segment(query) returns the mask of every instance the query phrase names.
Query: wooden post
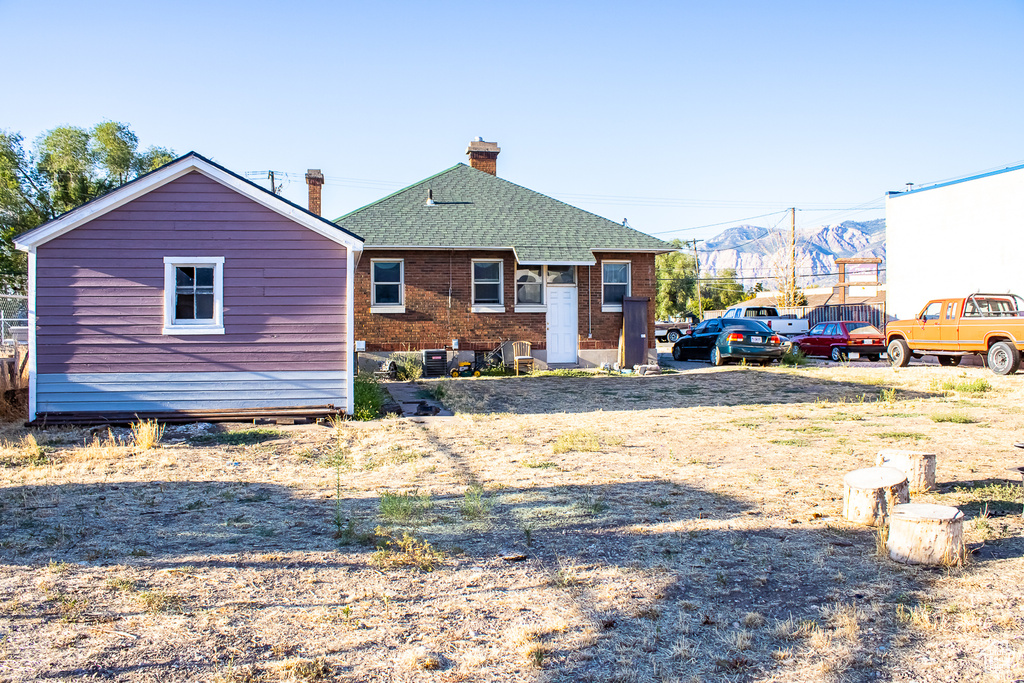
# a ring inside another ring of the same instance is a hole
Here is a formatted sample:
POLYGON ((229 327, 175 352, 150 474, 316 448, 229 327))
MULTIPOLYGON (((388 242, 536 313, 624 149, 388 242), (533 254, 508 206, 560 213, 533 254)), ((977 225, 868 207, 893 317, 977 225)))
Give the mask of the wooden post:
POLYGON ((886 546, 890 556, 893 560, 909 564, 938 565, 955 565, 963 562, 966 552, 963 537, 963 513, 954 507, 930 504, 908 504, 895 505, 890 512, 888 537, 886 546))
POLYGON ((895 449, 883 449, 877 452, 876 465, 880 467, 891 467, 902 471, 907 476, 911 492, 921 492, 936 489, 936 455, 932 453, 911 451, 895 449))
POLYGON ((844 476, 844 494, 843 515, 845 519, 857 523, 873 526, 879 526, 884 524, 890 508, 898 504, 909 502, 909 487, 907 477, 899 470, 889 467, 873 467, 856 470, 844 476))

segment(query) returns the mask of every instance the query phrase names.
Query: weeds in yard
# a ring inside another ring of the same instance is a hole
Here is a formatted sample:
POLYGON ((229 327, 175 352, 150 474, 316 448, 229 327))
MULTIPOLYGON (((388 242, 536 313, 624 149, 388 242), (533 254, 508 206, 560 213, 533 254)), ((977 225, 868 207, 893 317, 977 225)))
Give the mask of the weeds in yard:
POLYGON ((742 622, 743 626, 747 628, 760 628, 765 624, 765 620, 764 616, 757 612, 749 612, 743 617, 742 622))
POLYGON ((794 367, 803 366, 808 364, 808 360, 803 352, 798 348, 790 347, 781 359, 779 364, 783 366, 794 367))
POLYGON ((411 566, 425 572, 431 571, 444 559, 444 554, 432 547, 430 543, 419 539, 406 532, 399 538, 383 527, 377 527, 375 533, 378 539, 378 549, 371 558, 372 564, 381 570, 407 566, 411 566))
POLYGON ((106 580, 105 583, 108 589, 124 592, 131 592, 137 590, 138 585, 135 581, 121 577, 114 577, 106 580))
POLYGON ((609 507, 606 501, 601 497, 590 494, 586 494, 576 502, 577 506, 586 512, 596 515, 605 512, 609 507))
POLYGON ((193 443, 204 445, 253 445, 279 438, 285 435, 283 431, 276 429, 264 427, 255 427, 242 430, 200 434, 192 439, 193 443))
POLYGON ((897 390, 894 386, 889 388, 882 390, 880 394, 880 401, 885 403, 891 407, 895 404, 898 399, 897 394, 897 390))
POLYGON ((374 420, 379 417, 381 408, 386 400, 385 392, 378 381, 370 374, 359 374, 354 380, 354 419, 362 421, 374 420))
POLYGON ((464 519, 479 519, 487 516, 493 504, 489 499, 485 498, 483 485, 478 484, 473 484, 465 492, 463 501, 460 505, 460 511, 464 519))
POLYGON ((585 429, 576 429, 565 432, 558 436, 553 446, 553 452, 557 454, 571 452, 592 452, 600 450, 600 442, 597 434, 585 429))
POLYGON ((153 613, 161 612, 180 611, 184 601, 181 595, 159 590, 142 591, 137 594, 136 598, 142 607, 147 611, 153 613))
POLYGON ((407 522, 421 518, 433 507, 433 502, 429 493, 419 494, 418 491, 391 493, 392 492, 381 492, 379 505, 381 516, 386 520, 394 522, 407 522))
POLYGON ((332 680, 335 672, 324 657, 318 657, 313 659, 300 659, 285 663, 281 667, 281 673, 287 677, 282 680, 298 683, 312 683, 323 681, 332 680))
POLYGON ((939 423, 972 424, 976 422, 976 420, 972 418, 964 411, 952 411, 950 412, 943 412, 932 414, 931 418, 934 422, 939 423))
POLYGON ((953 391, 964 394, 978 394, 986 392, 992 389, 992 386, 988 380, 982 377, 970 379, 965 374, 958 377, 950 377, 940 381, 937 380, 932 383, 933 388, 944 391, 953 391))
POLYGON ((595 373, 587 370, 566 368, 551 370, 538 370, 530 373, 529 377, 594 377, 595 373))
POLYGON ((559 467, 556 462, 540 460, 535 458, 536 459, 522 460, 523 467, 540 469, 555 468, 559 467))
POLYGON ((550 585, 560 588, 567 588, 580 585, 582 582, 576 566, 559 559, 559 568, 552 573, 549 581, 550 585))
POLYGON ((790 438, 786 439, 775 439, 769 440, 769 443, 780 445, 800 447, 809 446, 810 444, 810 440, 803 438, 790 438))
POLYGON ((922 433, 909 431, 893 430, 894 431, 881 432, 875 433, 875 436, 881 439, 888 440, 912 440, 917 441, 930 438, 928 436, 922 433))
POLYGON ((159 444, 162 438, 164 431, 164 425, 160 424, 155 420, 141 420, 131 424, 131 431, 133 439, 136 446, 142 450, 150 450, 156 448, 159 444))

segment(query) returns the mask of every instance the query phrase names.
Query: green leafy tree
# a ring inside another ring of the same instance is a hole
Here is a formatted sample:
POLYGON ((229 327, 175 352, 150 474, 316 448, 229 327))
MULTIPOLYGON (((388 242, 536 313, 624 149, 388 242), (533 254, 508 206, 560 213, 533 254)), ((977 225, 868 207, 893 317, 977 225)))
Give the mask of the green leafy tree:
POLYGON ((137 136, 127 124, 105 121, 89 129, 72 126, 57 127, 38 137, 31 152, 26 152, 22 135, 0 130, 0 291, 23 291, 27 275, 25 255, 13 247, 15 237, 172 160, 175 154, 167 148, 153 147, 139 153, 137 136))
POLYGON ((681 250, 686 246, 677 238, 669 243, 681 251, 658 255, 656 259, 657 292, 656 305, 656 315, 659 320, 691 313, 702 316, 703 311, 724 309, 747 298, 741 283, 736 281, 736 271, 732 269, 725 270, 711 278, 701 280, 699 298, 697 294, 697 274, 693 256, 681 250))
MULTIPOLYGON (((663 319, 680 316, 690 310, 690 300, 696 293, 696 271, 693 256, 681 251, 657 255, 656 262, 657 292, 656 297, 656 318, 663 319)), ((671 245, 681 250, 684 246, 680 240, 671 240, 671 245)))
POLYGON ((734 269, 725 269, 716 275, 715 279, 701 283, 701 293, 704 306, 704 310, 721 310, 747 299, 742 283, 736 281, 737 274, 734 269))

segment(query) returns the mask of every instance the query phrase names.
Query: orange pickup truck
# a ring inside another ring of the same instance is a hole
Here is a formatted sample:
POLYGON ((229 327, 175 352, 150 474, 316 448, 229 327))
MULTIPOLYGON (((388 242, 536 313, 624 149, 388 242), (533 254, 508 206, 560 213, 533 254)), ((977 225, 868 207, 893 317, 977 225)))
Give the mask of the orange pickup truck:
POLYGON ((1021 362, 1021 352, 1024 348, 1024 299, 1014 294, 986 294, 978 293, 962 298, 940 299, 930 301, 915 319, 891 321, 886 326, 887 353, 894 368, 906 366, 912 358, 934 355, 942 366, 957 366, 965 355, 971 354, 985 357, 989 368, 997 374, 1008 375, 1017 372, 1021 362))

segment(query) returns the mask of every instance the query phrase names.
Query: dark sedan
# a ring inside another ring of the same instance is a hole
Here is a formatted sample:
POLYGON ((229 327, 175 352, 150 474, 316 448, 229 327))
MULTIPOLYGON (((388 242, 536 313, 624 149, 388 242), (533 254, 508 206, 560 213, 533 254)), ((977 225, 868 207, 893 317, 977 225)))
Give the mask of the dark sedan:
POLYGON ((817 324, 805 335, 796 336, 791 339, 794 350, 799 349, 805 356, 823 356, 837 362, 863 357, 870 361, 877 361, 886 354, 885 336, 875 327, 869 323, 861 321, 838 321, 817 324))
POLYGON ((716 365, 722 365, 731 360, 749 360, 766 365, 775 360, 781 359, 785 352, 779 336, 767 325, 754 319, 735 319, 725 320, 717 318, 703 321, 693 328, 673 346, 672 354, 675 361, 698 360, 709 361, 716 365))

